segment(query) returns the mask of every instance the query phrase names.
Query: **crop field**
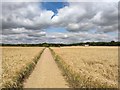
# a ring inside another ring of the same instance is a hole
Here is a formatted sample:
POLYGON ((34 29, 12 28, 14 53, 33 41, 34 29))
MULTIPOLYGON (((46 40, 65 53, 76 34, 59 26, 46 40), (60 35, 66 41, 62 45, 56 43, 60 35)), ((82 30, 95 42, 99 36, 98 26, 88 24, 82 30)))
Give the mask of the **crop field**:
MULTIPOLYGON (((105 46, 107 47, 89 46, 86 47, 82 46, 74 46, 70 47, 52 47, 44 49, 44 47, 0 47, 0 51, 2 48, 2 54, 1 52, 2 60, 2 79, 0 79, 0 84, 1 84, 3 88, 15 88, 21 87, 19 88, 29 87, 33 88, 36 87, 41 88, 46 87, 44 88, 53 87, 59 87, 89 88, 117 88, 118 86, 118 47, 111 47, 105 46), (35 84, 31 84, 32 81, 35 84), (60 81, 59 83, 55 81, 60 81)), ((1 74, 1 69, 0 72, 1 74)))
POLYGON ((2 72, 3 70, 2 74, 2 78, 1 83, 2 81, 2 87, 8 87, 6 88, 11 87, 9 88, 14 87, 19 87, 24 77, 28 75, 37 62, 37 61, 41 54, 43 50, 43 48, 41 47, 2 47, 2 72))
POLYGON ((66 77, 72 86, 73 87, 84 87, 91 88, 89 87, 102 88, 117 88, 118 86, 118 47, 91 47, 93 46, 85 47, 80 46, 76 47, 63 47, 59 48, 53 47, 51 48, 53 52, 54 58, 55 56, 56 61, 58 64, 62 69, 66 77))

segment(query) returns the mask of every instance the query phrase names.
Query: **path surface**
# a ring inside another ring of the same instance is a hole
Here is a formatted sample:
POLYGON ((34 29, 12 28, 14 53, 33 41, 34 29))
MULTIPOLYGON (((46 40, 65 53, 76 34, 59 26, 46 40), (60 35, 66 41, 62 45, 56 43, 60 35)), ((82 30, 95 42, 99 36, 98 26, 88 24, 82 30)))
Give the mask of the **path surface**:
POLYGON ((67 84, 62 75, 61 72, 57 66, 55 62, 49 49, 47 47, 42 54, 40 59, 37 64, 34 70, 30 76, 29 77, 24 84, 24 88, 68 88, 67 84))

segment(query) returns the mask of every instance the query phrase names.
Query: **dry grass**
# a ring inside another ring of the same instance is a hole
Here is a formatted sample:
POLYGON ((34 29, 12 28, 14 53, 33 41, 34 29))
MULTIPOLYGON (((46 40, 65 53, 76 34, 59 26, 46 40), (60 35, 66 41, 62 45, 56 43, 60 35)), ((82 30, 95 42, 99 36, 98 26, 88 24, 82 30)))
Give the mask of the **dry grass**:
POLYGON ((71 80, 74 80, 72 86, 75 87, 85 87, 90 88, 88 87, 103 88, 117 88, 118 86, 118 47, 64 47, 62 48, 52 48, 57 56, 56 56, 62 64, 61 65, 65 68, 66 66, 66 69, 64 69, 64 72, 67 72, 72 75, 66 75, 71 77, 69 77, 70 79, 73 75, 73 79, 71 80))
POLYGON ((39 60, 40 55, 42 52, 43 48, 39 47, 3 47, 2 50, 2 70, 3 68, 2 77, 2 85, 3 89, 4 87, 6 88, 21 87, 20 85, 22 81, 26 76, 27 75, 28 75, 33 68, 37 62, 38 58, 39 60))
POLYGON ((2 74, 2 48, 0 46, 0 86, 1 88, 1 84, 2 76, 1 78, 2 74))

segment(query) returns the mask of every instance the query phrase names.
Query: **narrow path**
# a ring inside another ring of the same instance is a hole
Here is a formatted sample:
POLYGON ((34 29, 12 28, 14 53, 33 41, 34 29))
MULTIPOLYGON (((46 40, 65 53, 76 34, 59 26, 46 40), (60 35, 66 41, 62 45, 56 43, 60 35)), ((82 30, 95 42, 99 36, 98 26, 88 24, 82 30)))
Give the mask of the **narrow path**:
POLYGON ((29 77, 24 84, 24 88, 68 88, 67 84, 62 75, 54 60, 50 51, 47 47, 42 54, 40 59, 37 64, 34 70, 30 76, 29 77))

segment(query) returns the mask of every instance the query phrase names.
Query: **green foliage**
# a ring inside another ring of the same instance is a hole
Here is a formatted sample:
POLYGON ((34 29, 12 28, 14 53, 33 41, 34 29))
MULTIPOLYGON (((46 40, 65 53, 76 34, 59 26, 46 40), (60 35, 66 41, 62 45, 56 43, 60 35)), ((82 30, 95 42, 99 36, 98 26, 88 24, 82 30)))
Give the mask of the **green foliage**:
POLYGON ((88 42, 82 43, 84 42, 78 43, 67 44, 63 44, 57 43, 58 44, 52 43, 47 43, 33 44, 1 44, 1 46, 15 46, 28 47, 32 47, 30 46, 35 47, 37 46, 42 47, 55 47, 68 46, 83 46, 87 44, 91 46, 120 46, 120 42, 110 41, 112 42, 88 42))

